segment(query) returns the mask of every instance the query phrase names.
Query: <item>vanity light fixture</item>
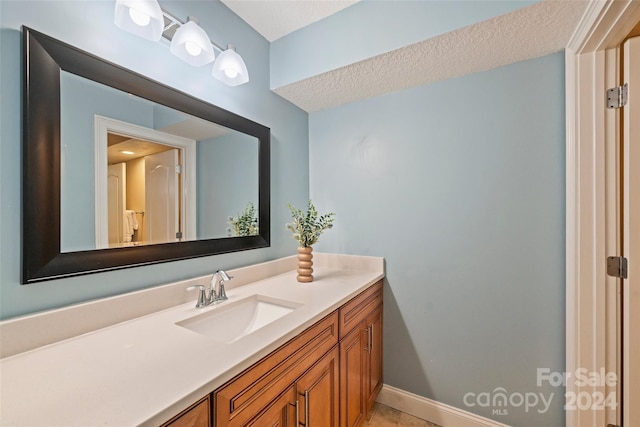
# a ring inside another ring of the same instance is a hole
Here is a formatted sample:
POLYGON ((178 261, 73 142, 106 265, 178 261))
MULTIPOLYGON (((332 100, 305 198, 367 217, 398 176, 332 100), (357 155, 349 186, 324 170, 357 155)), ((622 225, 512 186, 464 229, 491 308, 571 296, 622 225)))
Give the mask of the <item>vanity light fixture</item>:
POLYGON ((235 86, 249 82, 248 71, 244 62, 240 56, 235 50, 235 46, 230 44, 227 49, 220 54, 213 67, 212 74, 215 78, 230 86, 235 86))
POLYGON ((156 0, 116 0, 115 24, 119 27, 136 35, 150 40, 159 41, 163 38, 170 42, 170 49, 171 53, 193 66, 199 67, 215 61, 213 67, 212 76, 229 86, 236 86, 249 82, 249 77, 246 66, 241 56, 235 51, 235 47, 231 45, 224 49, 210 40, 206 32, 199 26, 196 18, 189 16, 186 23, 180 20, 168 12, 162 9, 156 0), (214 48, 220 52, 219 59, 215 59, 214 48), (158 28, 158 11, 160 15, 158 28))
POLYGON ((122 29, 143 38, 154 41, 160 41, 165 25, 162 11, 156 0, 116 0, 115 11, 115 24, 122 29))
POLYGON ((189 64, 193 66, 199 67, 214 61, 215 57, 212 45, 207 34, 198 24, 195 18, 190 16, 185 24, 180 26, 175 32, 171 41, 170 48, 171 53, 189 64))

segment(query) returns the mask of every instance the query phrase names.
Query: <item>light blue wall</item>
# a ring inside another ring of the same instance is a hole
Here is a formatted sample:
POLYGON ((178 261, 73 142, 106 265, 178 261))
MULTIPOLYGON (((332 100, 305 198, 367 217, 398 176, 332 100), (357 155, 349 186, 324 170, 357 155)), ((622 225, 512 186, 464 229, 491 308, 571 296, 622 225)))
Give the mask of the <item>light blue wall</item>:
POLYGON ((386 257, 384 383, 512 425, 536 427, 564 426, 563 388, 536 387, 536 368, 564 372, 564 235, 564 59, 561 53, 477 74, 466 76, 310 114, 310 193, 318 208, 338 214, 334 229, 324 234, 315 248, 319 251, 382 256, 386 257), (507 406, 508 415, 492 415, 492 407, 465 406, 465 393, 494 393, 502 386, 510 397, 514 393, 555 393, 550 409, 541 415, 534 408, 507 406))
POLYGON ((379 0, 362 0, 354 5, 301 29, 275 40, 271 45, 271 87, 276 88, 335 69, 485 20, 537 3, 540 0, 462 0, 458 1, 444 0, 430 0, 426 1, 404 0, 383 1, 379 0))
POLYGON ((143 40, 121 30, 113 24, 114 1, 4 1, 0 2, 0 121, 0 220, 0 319, 139 289, 212 272, 219 268, 231 268, 290 255, 297 247, 284 226, 289 219, 287 202, 302 204, 308 199, 308 115, 269 91, 269 43, 218 1, 161 1, 162 6, 179 17, 196 16, 211 38, 219 44, 234 43, 247 64, 251 80, 249 84, 233 88, 225 86, 211 77, 211 67, 193 68, 171 55, 166 45, 143 40), (20 285, 21 263, 21 203, 22 49, 21 28, 22 24, 168 85, 234 112, 271 128, 271 178, 272 228, 270 248, 176 262, 29 285, 20 285))
POLYGON ((257 138, 233 132, 205 141, 199 141, 197 145, 197 198, 198 202, 197 211, 198 238, 227 237, 228 217, 235 217, 242 212, 249 202, 253 203, 254 207, 258 209, 258 142, 257 138))

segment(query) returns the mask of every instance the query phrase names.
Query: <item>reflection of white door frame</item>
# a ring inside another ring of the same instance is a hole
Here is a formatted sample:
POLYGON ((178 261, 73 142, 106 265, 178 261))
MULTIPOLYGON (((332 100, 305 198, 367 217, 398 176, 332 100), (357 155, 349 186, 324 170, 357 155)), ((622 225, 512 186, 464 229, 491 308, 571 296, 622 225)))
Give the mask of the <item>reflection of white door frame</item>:
POLYGON ((95 221, 96 249, 108 248, 108 220, 107 197, 107 136, 109 132, 146 140, 174 147, 182 151, 182 173, 181 188, 183 196, 181 202, 181 209, 184 214, 181 217, 181 226, 185 240, 195 240, 196 234, 196 141, 140 126, 96 115, 94 121, 95 127, 95 221))

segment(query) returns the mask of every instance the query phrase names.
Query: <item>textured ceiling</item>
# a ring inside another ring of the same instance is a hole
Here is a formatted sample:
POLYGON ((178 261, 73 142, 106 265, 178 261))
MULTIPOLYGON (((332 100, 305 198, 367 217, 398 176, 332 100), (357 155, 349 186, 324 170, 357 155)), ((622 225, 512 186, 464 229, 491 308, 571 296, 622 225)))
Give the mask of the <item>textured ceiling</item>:
POLYGON ((271 42, 294 31, 335 13, 359 1, 360 0, 220 0, 258 32, 271 42))
MULTIPOLYGON (((376 96, 412 87, 482 71, 562 51, 566 47, 589 2, 585 0, 546 0, 527 7, 484 21, 333 70, 273 89, 278 94, 307 112, 317 111, 376 96)), ((266 0, 222 0, 248 23, 270 40, 275 39, 337 11, 356 2, 291 0, 280 1, 266 0)))

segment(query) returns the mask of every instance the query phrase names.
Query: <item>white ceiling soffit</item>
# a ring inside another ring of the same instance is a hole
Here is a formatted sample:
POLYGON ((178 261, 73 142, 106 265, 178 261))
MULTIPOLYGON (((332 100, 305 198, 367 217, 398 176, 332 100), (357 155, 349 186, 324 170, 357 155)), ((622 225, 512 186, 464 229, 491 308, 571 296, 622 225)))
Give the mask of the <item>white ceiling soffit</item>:
POLYGON ((317 111, 400 90, 482 71, 558 52, 564 49, 586 9, 588 2, 579 0, 547 0, 519 10, 380 55, 274 89, 275 92, 307 112, 317 111))
POLYGON ((290 33, 333 14, 345 8, 358 2, 360 0, 221 0, 226 6, 239 16, 253 28, 271 42, 290 33))

